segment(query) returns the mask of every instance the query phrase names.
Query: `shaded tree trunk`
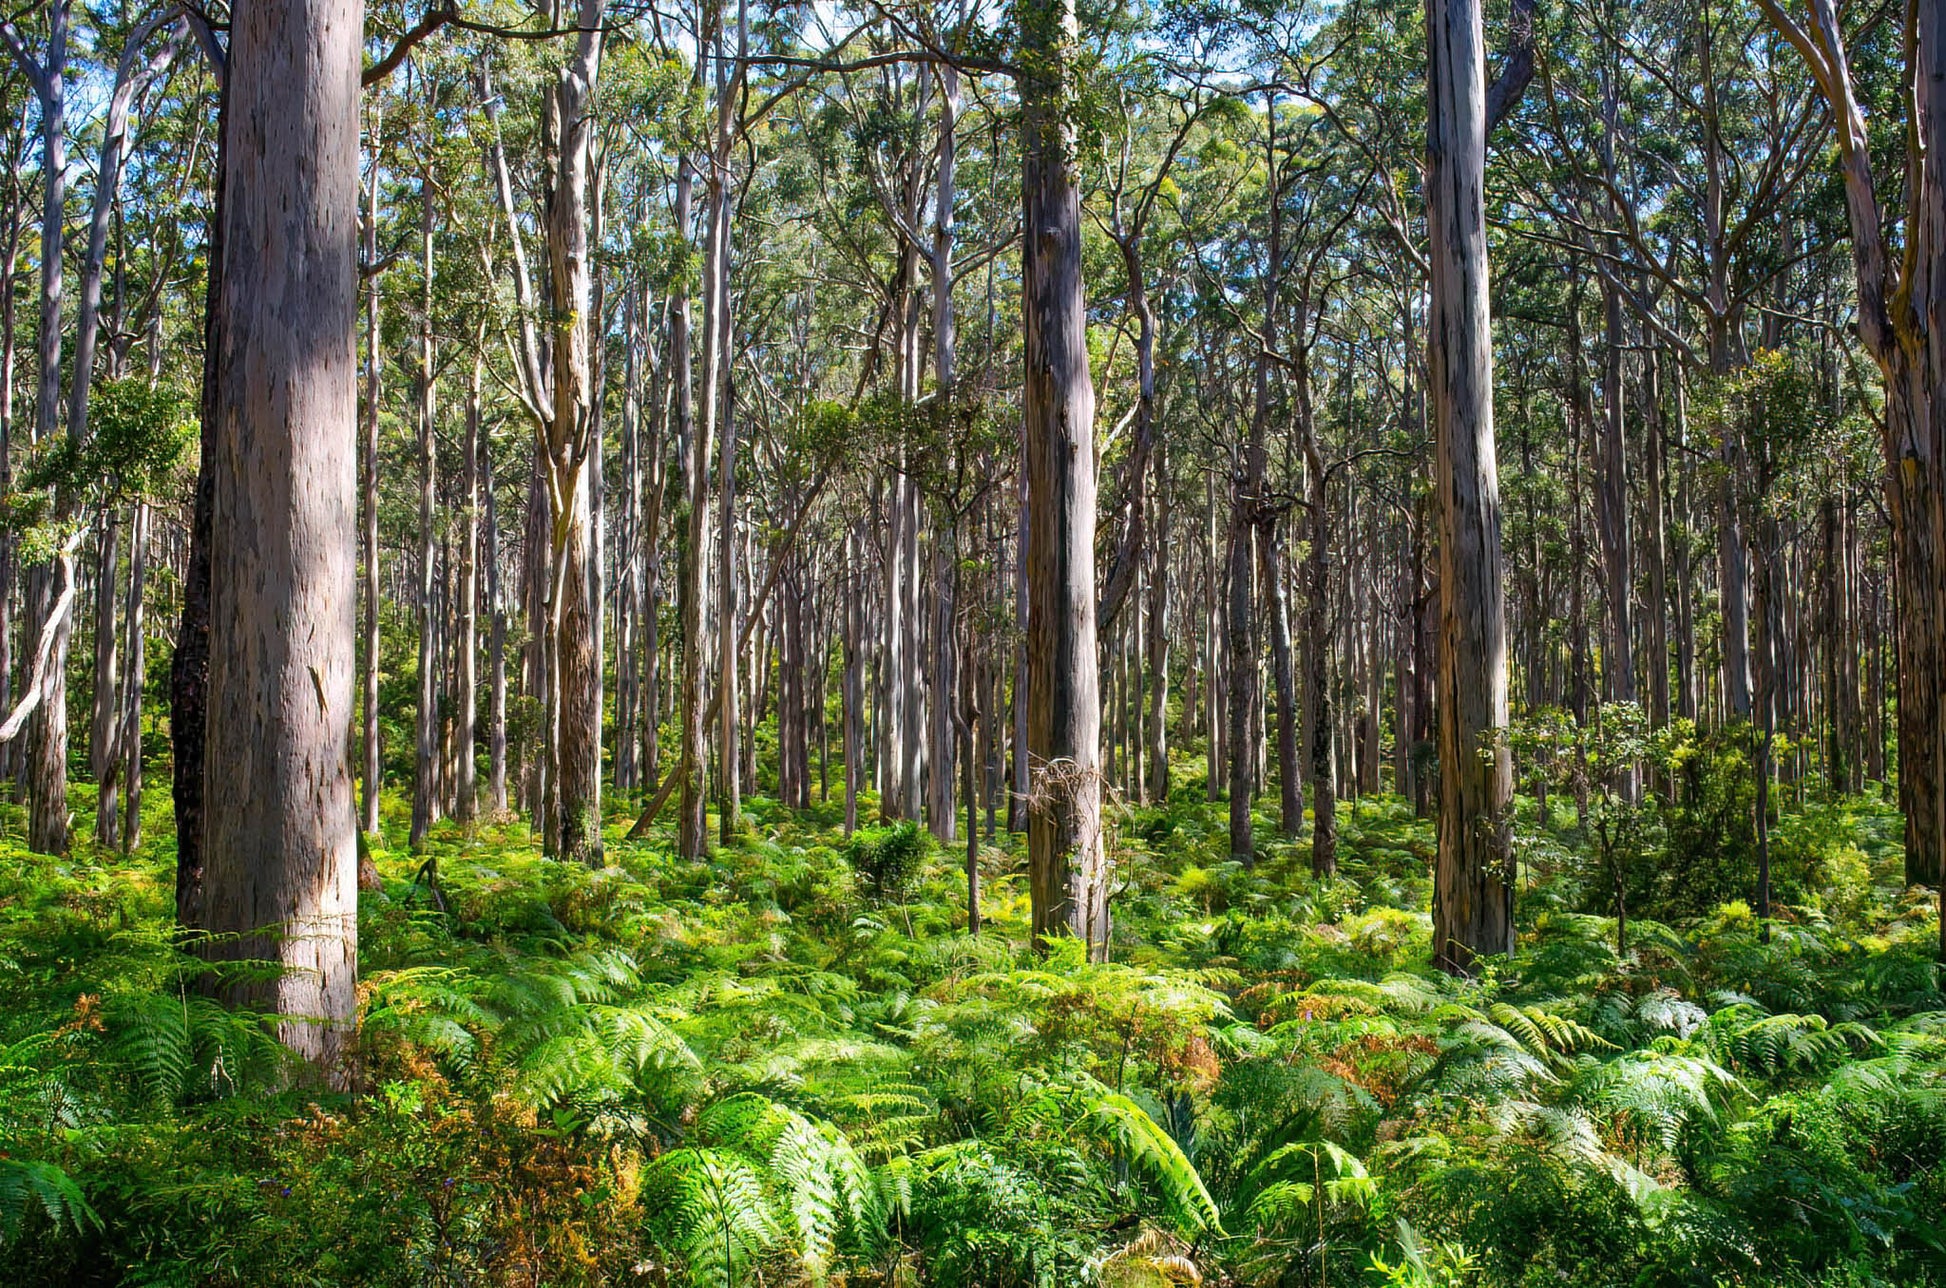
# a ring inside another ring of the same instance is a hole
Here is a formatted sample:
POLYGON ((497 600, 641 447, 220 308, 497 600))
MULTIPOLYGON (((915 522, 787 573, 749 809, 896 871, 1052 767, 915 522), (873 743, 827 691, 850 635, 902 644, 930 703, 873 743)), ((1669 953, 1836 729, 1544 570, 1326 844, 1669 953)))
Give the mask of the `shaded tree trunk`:
POLYGON ((1100 718, 1094 565, 1096 495, 1093 392, 1087 351, 1078 157, 1076 153, 1074 64, 1078 35, 1074 0, 1030 0, 1020 9, 1022 60, 1030 67, 1020 80, 1022 123, 1024 338, 1023 408, 1031 540, 1027 552, 1029 607, 1027 628, 1030 888, 1033 935, 1039 940, 1066 933, 1085 940, 1091 959, 1106 960, 1109 931, 1099 758, 1100 718))
POLYGON ((1492 357, 1483 190, 1486 136, 1483 37, 1479 0, 1428 0, 1428 74, 1427 197, 1431 282, 1428 336, 1439 530, 1440 615, 1437 706, 1440 789, 1434 900, 1434 962, 1451 971, 1468 971, 1478 957, 1513 951, 1514 874, 1511 841, 1512 766, 1507 737, 1508 711, 1500 514, 1493 424, 1492 357))

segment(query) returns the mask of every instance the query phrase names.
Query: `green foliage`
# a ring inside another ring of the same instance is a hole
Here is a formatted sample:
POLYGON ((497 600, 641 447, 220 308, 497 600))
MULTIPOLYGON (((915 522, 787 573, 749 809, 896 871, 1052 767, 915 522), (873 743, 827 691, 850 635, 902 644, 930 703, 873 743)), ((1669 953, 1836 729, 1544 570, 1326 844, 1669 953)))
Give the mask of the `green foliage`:
POLYGON ((23 1227, 38 1213, 59 1232, 64 1228, 79 1236, 90 1228, 101 1228, 100 1219, 86 1201, 79 1186, 60 1167, 46 1162, 0 1157, 0 1247, 19 1238, 23 1227))
POLYGON ((845 848, 846 860, 876 900, 899 899, 932 852, 930 835, 912 821, 874 829, 863 829, 853 834, 845 848))
MULTIPOLYGON (((1802 854, 1806 890, 1829 890, 1832 855, 1867 875, 1848 898, 1780 910, 1768 942, 1734 902, 1677 922, 1634 916, 1625 953, 1599 898, 1598 840, 1558 822, 1532 834, 1531 904, 1517 955, 1477 981, 1451 981, 1426 964, 1427 828, 1400 801, 1372 800, 1341 818, 1341 876, 1314 881, 1300 851, 1272 853, 1252 871, 1223 865, 1222 811, 1189 794, 1159 810, 1135 810, 1126 834, 1154 839, 1120 859, 1115 962, 1093 963, 1071 942, 1029 952, 1017 848, 988 850, 984 934, 963 933, 960 877, 910 825, 835 837, 828 815, 749 800, 749 835, 696 863, 615 839, 606 871, 540 859, 524 827, 434 828, 445 909, 430 907, 401 845, 373 845, 385 886, 363 905, 358 1096, 306 1086, 261 1019, 219 1005, 196 958, 165 933, 172 852, 52 865, 0 845, 0 1196, 8 1282, 502 1283, 541 1265, 556 1283, 1012 1285, 1362 1282, 1431 1285, 1933 1282, 1946 1203, 1946 1044, 1929 906, 1895 889, 1899 863, 1869 806, 1813 803, 1773 835, 1802 854)), ((1649 798, 1636 878, 1656 876, 1672 808, 1649 798)), ((404 827, 403 802, 386 801, 387 834, 404 827)))

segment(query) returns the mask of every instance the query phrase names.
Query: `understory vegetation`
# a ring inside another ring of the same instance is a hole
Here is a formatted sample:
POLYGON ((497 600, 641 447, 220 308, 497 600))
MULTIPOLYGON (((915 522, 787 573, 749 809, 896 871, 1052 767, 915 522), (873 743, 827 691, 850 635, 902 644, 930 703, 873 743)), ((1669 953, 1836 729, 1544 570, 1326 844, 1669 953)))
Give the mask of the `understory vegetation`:
POLYGON ((172 943, 173 831, 159 818, 138 855, 31 856, 8 834, 0 875, 0 1281, 25 1284, 318 1284, 1643 1285, 1939 1283, 1946 1258, 1946 1033, 1931 899, 1902 889, 1898 813, 1877 797, 1831 800, 1809 784, 1772 832, 1780 913, 1767 927, 1710 881, 1737 875, 1739 837, 1706 821, 1746 773, 1735 755, 1674 741, 1657 770, 1679 803, 1620 807, 1562 790, 1519 799, 1520 951, 1469 981, 1428 964, 1431 826, 1393 795, 1340 806, 1341 873, 1313 879, 1305 842, 1269 842, 1253 871, 1228 860, 1223 806, 1206 803, 1201 762, 1181 760, 1168 804, 1114 812, 1114 960, 1089 965, 1075 940, 1030 952, 1022 846, 1002 830, 982 851, 985 929, 967 935, 963 862, 910 824, 843 837, 837 804, 795 812, 752 798, 745 833, 701 863, 678 860, 667 834, 627 843, 617 814, 603 870, 541 858, 524 824, 439 825, 422 855, 403 846, 408 804, 387 799, 382 892, 363 897, 357 1093, 328 1095, 294 1076, 266 1023, 218 1004, 193 945, 172 943), (1619 955, 1615 874, 1631 901, 1619 955))

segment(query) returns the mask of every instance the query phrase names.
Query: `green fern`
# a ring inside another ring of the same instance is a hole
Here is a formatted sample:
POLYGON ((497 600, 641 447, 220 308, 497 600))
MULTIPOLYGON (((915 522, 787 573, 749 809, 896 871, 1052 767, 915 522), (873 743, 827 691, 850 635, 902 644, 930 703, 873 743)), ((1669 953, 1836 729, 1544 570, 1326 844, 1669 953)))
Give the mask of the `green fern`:
POLYGON ((49 1162, 0 1157, 0 1246, 8 1245, 17 1238, 30 1213, 38 1209, 58 1230, 67 1229, 80 1236, 90 1228, 102 1229, 102 1221, 88 1204, 80 1188, 62 1168, 49 1162))
POLYGON ((841 1242, 848 1237, 859 1247, 869 1248, 877 1242, 883 1225, 881 1192, 871 1172, 845 1135, 829 1122, 815 1122, 798 1111, 755 1093, 742 1093, 711 1105, 697 1121, 697 1135, 717 1147, 738 1152, 768 1179, 767 1189, 781 1224, 790 1230, 793 1246, 806 1273, 816 1282, 824 1281, 841 1242))
POLYGON ((1219 1211, 1197 1170, 1178 1143, 1139 1106, 1122 1094, 1108 1093, 1092 1102, 1085 1122, 1100 1129, 1124 1151, 1132 1165, 1146 1173, 1156 1185, 1180 1232, 1191 1239, 1206 1232, 1224 1237, 1219 1211))
POLYGON ((262 1015, 226 1008, 213 999, 184 991, 176 993, 137 993, 120 998, 111 1010, 112 1054, 129 1070, 151 1103, 174 1104, 190 1099, 224 1098, 250 1088, 281 1085, 292 1060, 262 1015))
POLYGON ((731 1288, 742 1280, 744 1270, 783 1238, 758 1171, 749 1161, 733 1151, 691 1148, 675 1150, 657 1160, 645 1177, 645 1190, 671 1247, 679 1254, 681 1272, 687 1281, 702 1288, 731 1288))

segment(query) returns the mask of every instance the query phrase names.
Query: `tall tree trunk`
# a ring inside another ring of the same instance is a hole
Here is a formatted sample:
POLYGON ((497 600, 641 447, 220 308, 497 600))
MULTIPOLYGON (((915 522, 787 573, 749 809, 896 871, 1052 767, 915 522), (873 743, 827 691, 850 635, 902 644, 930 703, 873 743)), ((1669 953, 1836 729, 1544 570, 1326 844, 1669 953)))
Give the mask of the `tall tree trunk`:
POLYGON ((437 366, 433 319, 435 276, 435 199, 429 175, 421 181, 421 289, 418 346, 418 432, 416 448, 419 498, 416 600, 418 634, 415 763, 410 845, 415 852, 423 848, 437 809, 435 773, 438 744, 440 693, 437 643, 439 604, 444 588, 435 576, 435 545, 438 505, 437 450, 437 366))
POLYGON ((600 797, 602 676, 595 621, 600 606, 590 602, 593 518, 586 468, 599 425, 594 348, 599 324, 594 314, 593 267, 590 234, 594 125, 591 109, 601 54, 603 0, 580 0, 575 52, 555 76, 547 104, 558 152, 547 196, 546 224, 553 309, 552 400, 541 443, 547 460, 553 561, 547 631, 552 664, 550 690, 552 764, 550 768, 552 850, 561 859, 599 866, 603 852, 600 797))
POLYGON ((205 285, 204 359, 199 408, 199 467, 192 500, 189 545, 183 574, 181 617, 171 665, 170 714, 172 753, 172 800, 177 837, 176 909, 179 929, 196 931, 206 927, 207 821, 204 766, 208 724, 211 653, 211 550, 218 429, 226 370, 224 282, 232 110, 226 62, 219 92, 207 281, 205 285))
MULTIPOLYGON (((1762 0, 1766 15, 1803 55, 1832 113, 1852 235, 1859 334, 1880 368, 1885 390, 1882 441, 1894 557, 1898 690, 1899 790, 1905 822, 1905 873, 1908 884, 1938 884, 1946 911, 1946 881, 1940 880, 1946 835, 1946 754, 1939 705, 1941 665, 1946 664, 1946 598, 1940 590, 1946 499, 1941 460, 1941 426, 1946 406, 1937 389, 1946 369, 1946 332, 1933 321, 1946 296, 1946 111, 1946 17, 1935 4, 1914 5, 1908 28, 1909 137, 1914 143, 1903 233, 1907 243, 1902 256, 1889 249, 1872 167, 1865 117, 1854 88, 1838 12, 1831 0, 1810 0, 1810 29, 1800 28, 1770 0, 1762 0)), ((1946 957, 1946 919, 1941 917, 1941 954, 1946 957)))
POLYGON ((1645 413, 1646 465, 1644 510, 1647 516, 1644 550, 1648 581, 1647 598, 1646 648, 1649 690, 1648 716, 1651 727, 1659 730, 1668 724, 1671 714, 1669 631, 1669 589, 1666 544, 1670 521, 1667 488, 1667 446, 1663 411, 1660 350, 1651 349, 1647 356, 1643 402, 1645 413))
POLYGON ((1170 790, 1169 745, 1167 725, 1171 615, 1170 574, 1170 547, 1172 508, 1166 444, 1158 443, 1155 457, 1154 478, 1156 539, 1151 546, 1152 571, 1149 587, 1146 648, 1149 677, 1148 753, 1149 797, 1155 804, 1166 805, 1170 790))
MULTIPOLYGON (((863 660, 864 610, 863 595, 854 584, 844 596, 843 675, 842 689, 845 790, 844 830, 848 838, 857 827, 857 798, 861 781, 863 745, 863 660)), ((855 526, 846 535, 847 573, 863 567, 865 542, 855 526)))
MULTIPOLYGON (((379 610, 382 594, 379 563, 379 436, 384 364, 382 345, 380 277, 378 271, 378 206, 381 170, 382 130, 375 108, 371 126, 373 158, 367 191, 363 239, 365 266, 370 275, 367 287, 364 407, 361 431, 361 526, 363 582, 362 661, 362 750, 363 756, 361 829, 374 836, 380 831, 380 798, 382 783, 379 708, 381 649, 379 610)), ((368 874, 361 870, 361 884, 376 885, 376 869, 368 874)))
MULTIPOLYGON (((1327 877, 1337 871, 1335 717, 1332 690, 1329 630, 1330 577, 1329 483, 1317 449, 1306 394, 1299 394, 1307 465, 1307 485, 1310 526, 1306 565, 1304 635, 1306 660, 1305 707, 1309 719, 1305 742, 1313 794, 1312 871, 1327 877)), ((1299 379, 1308 382, 1308 364, 1300 368, 1299 379)))
POLYGON ((1440 597, 1437 721, 1441 783, 1433 916, 1434 961, 1451 972, 1471 969, 1477 957, 1513 951, 1514 869, 1511 842, 1512 766, 1507 738, 1508 708, 1500 514, 1493 421, 1492 356, 1483 190, 1486 136, 1483 37, 1480 0, 1428 0, 1428 74, 1427 197, 1431 294, 1428 329, 1430 390, 1434 410, 1440 597))
MULTIPOLYGON (((1272 518, 1261 527, 1258 538, 1264 599, 1263 611, 1271 639, 1272 667, 1277 707, 1277 735, 1280 788, 1280 833, 1295 838, 1303 828, 1303 768, 1299 758, 1299 703, 1295 674, 1288 603, 1285 587, 1285 545, 1280 523, 1272 518)), ((1314 654, 1322 653, 1327 646, 1323 640, 1315 638, 1306 640, 1307 649, 1314 654)))
POLYGON ((205 780, 226 785, 225 807, 206 817, 206 919, 213 954, 279 962, 283 973, 231 982, 229 997, 285 1017, 279 1037, 322 1070, 332 1073, 355 1013, 357 826, 347 762, 354 661, 356 461, 356 246, 362 11, 360 0, 246 1, 232 10, 226 196, 211 554, 210 702, 205 759, 205 780))
POLYGON ((103 849, 117 844, 118 826, 117 781, 119 765, 120 708, 119 655, 115 587, 118 574, 120 534, 119 514, 111 507, 100 520, 96 585, 94 696, 90 736, 90 762, 97 786, 96 841, 103 849))
POLYGON ((1086 339, 1074 70, 1078 32, 1074 0, 1027 0, 1020 6, 1022 59, 1029 69, 1020 80, 1022 115, 1024 361, 1023 405, 1031 543, 1028 549, 1028 656, 1029 852, 1032 930, 1037 940, 1068 933, 1084 940, 1091 959, 1106 960, 1109 931, 1099 760, 1100 709, 1094 575, 1096 496, 1093 393, 1086 339))
POLYGON ((1252 867, 1255 861, 1252 808, 1260 777, 1262 700, 1260 648, 1252 580, 1267 466, 1266 442, 1272 403, 1272 368, 1276 352, 1279 297, 1283 267, 1283 183, 1277 170, 1276 99, 1273 92, 1266 105, 1266 164, 1269 175, 1269 232, 1257 354, 1254 363, 1254 396, 1248 436, 1232 486, 1227 590, 1228 676, 1229 835, 1231 855, 1252 867))
MULTIPOLYGON (((50 448, 59 428, 64 281, 67 144, 65 92, 72 0, 55 0, 47 9, 48 35, 45 59, 37 64, 25 50, 9 22, 4 29, 8 45, 36 92, 41 116, 43 202, 40 235, 41 280, 34 444, 50 448)), ((28 846, 38 853, 65 854, 68 847, 67 769, 67 660, 72 618, 69 613, 56 625, 40 701, 30 723, 26 763, 29 802, 28 846)), ((27 639, 37 639, 46 628, 55 603, 59 573, 51 561, 29 570, 27 639)))
POLYGON ((496 818, 508 811, 507 680, 506 643, 508 616, 502 585, 497 498, 489 440, 483 441, 481 457, 485 531, 483 555, 487 571, 487 600, 491 618, 489 650, 490 660, 489 737, 489 795, 496 818))
MULTIPOLYGON (((1632 533, 1627 473, 1625 351, 1621 292, 1604 279, 1602 290, 1605 326, 1603 381, 1604 412, 1599 451, 1597 519, 1602 556, 1606 635, 1603 651, 1603 667, 1607 699, 1632 704, 1637 694, 1633 649, 1632 608, 1632 533)), ((1640 793, 1637 767, 1631 763, 1618 770, 1616 787, 1624 801, 1634 801, 1640 793)))
POLYGON ((126 663, 121 703, 123 768, 125 817, 119 839, 124 853, 131 853, 140 845, 143 774, 142 717, 147 674, 144 612, 151 510, 146 503, 137 502, 133 509, 128 594, 124 615, 126 663))
MULTIPOLYGON (((0 500, 12 497, 12 451, 14 428, 14 398, 18 344, 17 285, 22 228, 17 213, 23 201, 19 168, 8 166, 4 261, 0 263, 0 390, 7 391, 0 399, 0 500)), ((14 629, 15 539, 12 533, 0 532, 0 710, 11 711, 14 705, 14 629)), ((0 786, 13 781, 18 749, 15 741, 0 745, 0 786)), ((19 137, 24 151, 25 132, 24 123, 19 137)))
MULTIPOLYGON (((692 392, 691 304, 686 291, 678 293, 670 315, 670 348, 676 412, 676 432, 683 460, 684 514, 678 554, 679 610, 682 631, 680 716, 682 729, 679 765, 674 772, 681 775, 678 826, 678 852, 686 859, 702 858, 708 846, 706 784, 707 748, 704 660, 704 602, 707 591, 707 476, 708 446, 705 429, 695 423, 692 392)), ((691 223, 694 177, 693 163, 686 154, 678 163, 674 205, 676 230, 686 237, 691 223)))
MULTIPOLYGON (((454 816, 463 823, 473 822, 478 812, 476 745, 477 737, 477 676, 480 525, 480 451, 483 362, 477 355, 472 365, 467 392, 462 488, 462 529, 457 607, 457 681, 455 699, 457 763, 454 816)), ((476 335, 476 355, 483 347, 484 333, 476 335)))

